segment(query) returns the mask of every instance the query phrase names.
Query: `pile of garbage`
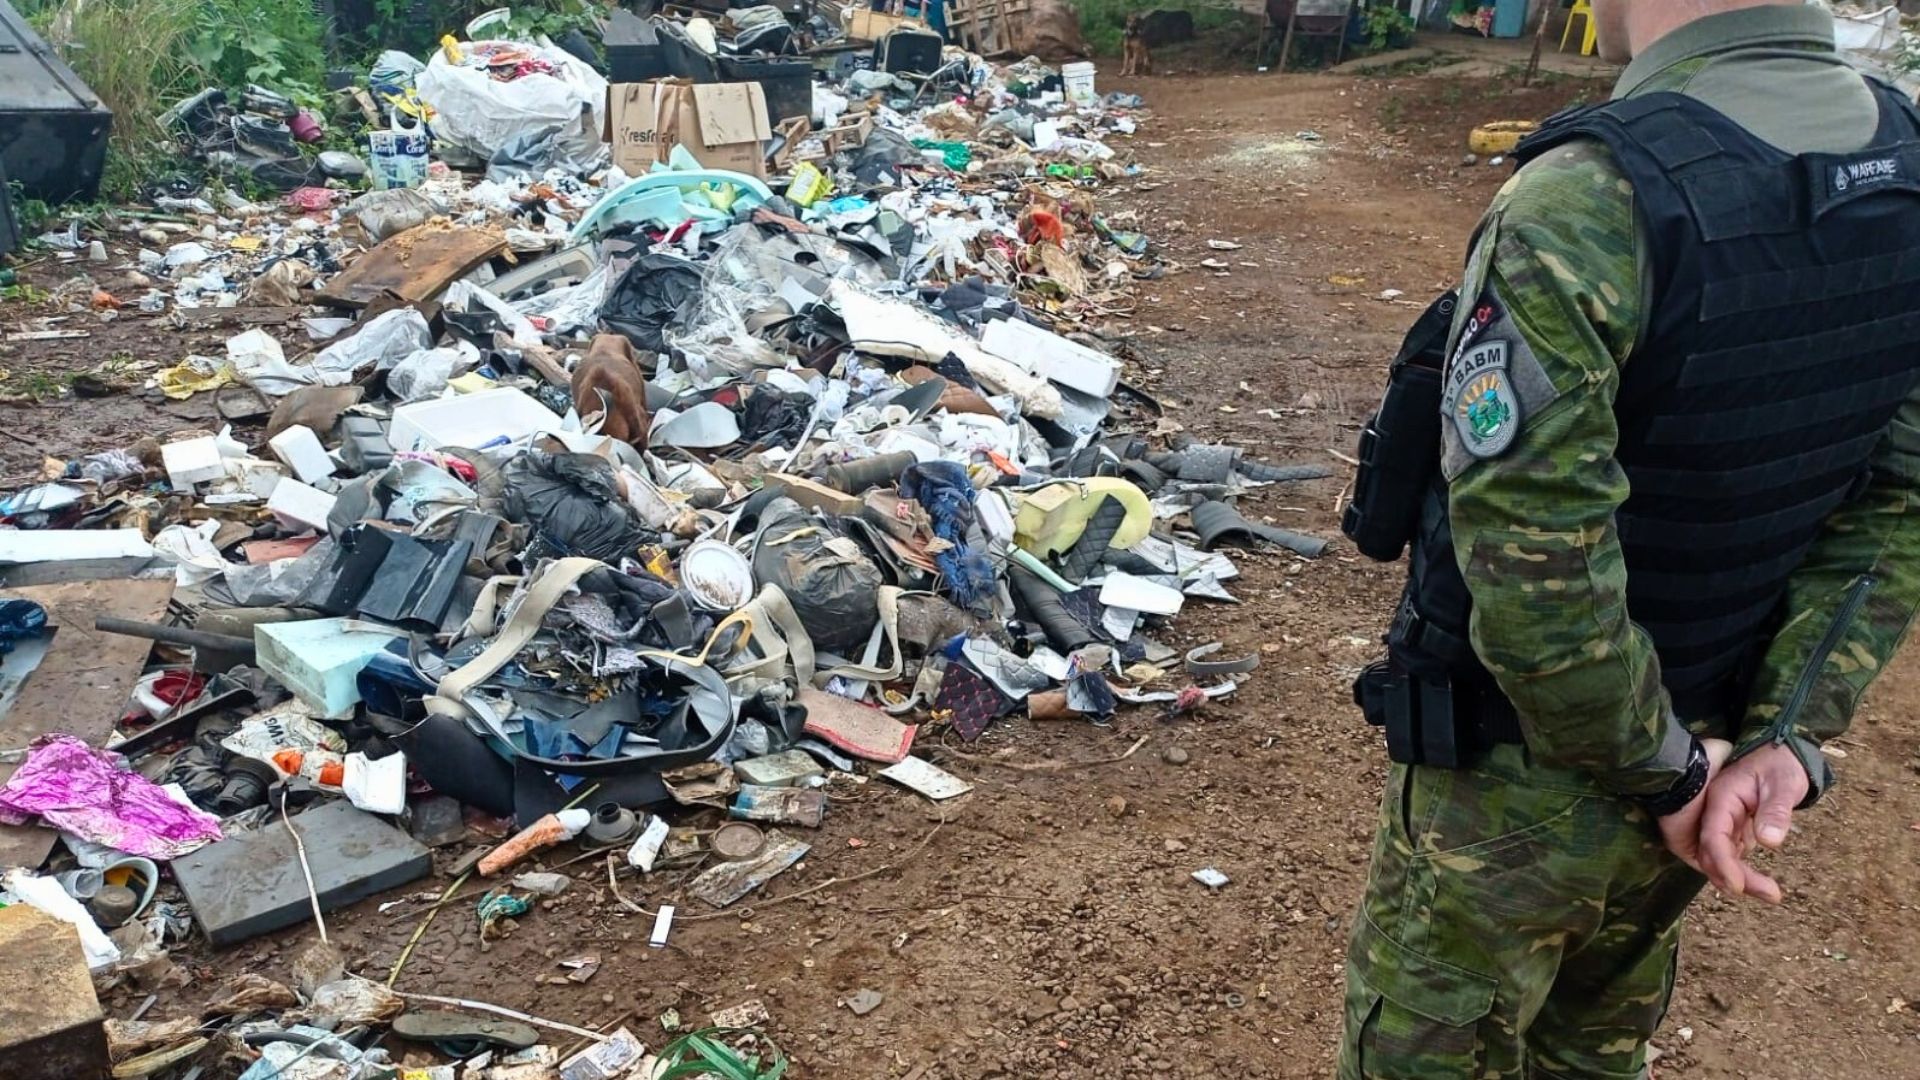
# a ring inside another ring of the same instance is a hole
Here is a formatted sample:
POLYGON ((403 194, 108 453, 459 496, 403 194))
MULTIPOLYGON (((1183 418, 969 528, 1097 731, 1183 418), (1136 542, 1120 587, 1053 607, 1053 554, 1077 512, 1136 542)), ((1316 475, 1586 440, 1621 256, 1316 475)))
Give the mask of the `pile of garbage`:
MULTIPOLYGON (((934 801, 965 795, 969 782, 930 760, 1017 714, 1106 726, 1130 706, 1166 716, 1232 693, 1259 661, 1206 646, 1179 654, 1156 637, 1190 602, 1232 602, 1230 546, 1319 556, 1325 541, 1246 518, 1235 502, 1255 487, 1329 475, 1182 438, 1094 329, 1129 306, 1133 283, 1168 271, 1129 216, 1099 207, 1101 184, 1136 174, 1122 141, 1148 119, 1137 98, 1099 98, 1034 59, 1000 67, 951 46, 919 72, 842 64, 811 86, 812 117, 769 118, 761 83, 615 82, 546 44, 451 42, 426 64, 389 53, 369 79, 387 101, 416 103, 431 161, 330 162, 326 178, 301 173, 282 207, 177 191, 163 206, 185 232, 141 231, 145 307, 300 305, 309 347, 292 349, 257 327, 154 377, 170 396, 213 395, 226 427, 154 436, 64 462, 0 502, 0 649, 17 689, 4 722, 52 733, 19 748, 0 790, 7 870, 2 899, 77 926, 96 980, 151 988, 179 975, 168 953, 197 934, 216 948, 312 920, 325 941, 325 913, 434 873, 490 886, 472 910, 484 940, 568 885, 561 864, 593 857, 621 876, 688 871, 679 906, 726 909, 805 857, 836 792, 886 780, 934 801), (25 679, 105 640, 88 661, 125 715, 81 716, 25 679)), ((114 1031, 116 1059, 142 1055, 154 1076, 210 1053, 238 1054, 250 1076, 384 1076, 385 1056, 358 1034, 387 1027, 458 1057, 492 1055, 465 1076, 623 1076, 643 1055, 631 1034, 584 1031, 600 1064, 570 1067, 519 1018, 432 1009, 393 990, 404 953, 385 985, 340 972, 236 987, 219 1046, 200 1018, 114 1031)), ((294 162, 261 128, 272 98, 236 111, 216 92, 175 110, 210 159, 294 162)), ((670 939, 676 906, 651 911, 654 945, 670 939)))

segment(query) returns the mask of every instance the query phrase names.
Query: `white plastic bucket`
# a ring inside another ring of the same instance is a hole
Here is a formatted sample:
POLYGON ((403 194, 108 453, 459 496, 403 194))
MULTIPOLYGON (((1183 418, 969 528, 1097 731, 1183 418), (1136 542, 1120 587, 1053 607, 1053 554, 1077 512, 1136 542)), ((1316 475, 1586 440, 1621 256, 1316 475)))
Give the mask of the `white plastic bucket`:
POLYGON ((1098 101, 1095 89, 1095 65, 1089 61, 1064 64, 1061 70, 1065 97, 1068 102, 1076 106, 1092 106, 1098 101))

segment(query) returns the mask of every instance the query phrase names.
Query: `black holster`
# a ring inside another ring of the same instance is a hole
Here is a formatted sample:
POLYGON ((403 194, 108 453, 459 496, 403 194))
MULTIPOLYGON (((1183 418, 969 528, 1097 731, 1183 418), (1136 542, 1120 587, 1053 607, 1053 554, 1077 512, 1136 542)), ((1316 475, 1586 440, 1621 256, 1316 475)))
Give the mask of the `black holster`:
POLYGON ((1459 768, 1482 747, 1462 744, 1462 728, 1456 717, 1452 689, 1448 683, 1427 680, 1398 669, 1388 659, 1366 666, 1354 683, 1354 698, 1369 724, 1383 728, 1391 761, 1401 764, 1459 768))
POLYGON ((1397 561, 1416 532, 1422 500, 1439 466, 1442 376, 1457 294, 1451 291, 1435 301, 1409 331, 1390 369, 1388 385, 1381 403, 1361 433, 1356 456, 1359 461, 1352 500, 1343 517, 1342 530, 1363 554, 1380 561, 1397 561))

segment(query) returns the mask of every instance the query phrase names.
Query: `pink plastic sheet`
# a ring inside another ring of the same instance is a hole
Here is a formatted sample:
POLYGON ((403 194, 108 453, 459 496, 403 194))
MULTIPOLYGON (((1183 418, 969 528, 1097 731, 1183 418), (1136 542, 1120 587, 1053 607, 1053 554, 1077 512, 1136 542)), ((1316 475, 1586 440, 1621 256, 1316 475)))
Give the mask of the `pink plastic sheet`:
POLYGON ((128 853, 156 860, 172 860, 222 836, 218 818, 175 800, 157 785, 125 767, 117 755, 94 749, 71 735, 51 734, 35 741, 23 763, 0 791, 0 818, 17 824, 37 815, 46 825, 128 853))

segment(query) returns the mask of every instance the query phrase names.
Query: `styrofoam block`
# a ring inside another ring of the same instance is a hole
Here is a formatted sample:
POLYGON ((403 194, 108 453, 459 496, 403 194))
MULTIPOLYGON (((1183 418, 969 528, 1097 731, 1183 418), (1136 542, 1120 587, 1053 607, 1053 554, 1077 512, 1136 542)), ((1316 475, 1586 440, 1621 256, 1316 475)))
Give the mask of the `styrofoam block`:
POLYGON ((308 426, 296 424, 285 429, 269 440, 269 446, 275 457, 289 468, 297 479, 306 484, 315 485, 333 475, 334 465, 317 435, 308 426))
POLYGON ((324 532, 330 514, 336 502, 336 497, 295 479, 287 478, 275 485, 267 505, 268 510, 290 527, 302 527, 324 532))
POLYGON ((1121 368, 1118 360, 1046 330, 1018 320, 1004 319, 990 323, 983 334, 982 345, 988 352, 1026 368, 1056 383, 1102 399, 1109 397, 1117 386, 1121 368))
POLYGON ((541 432, 560 432, 563 419, 520 390, 510 387, 499 388, 448 398, 429 399, 396 407, 388 433, 389 445, 400 451, 436 449, 443 446, 484 447, 501 438, 516 440, 541 432))
POLYGON ((216 436, 205 436, 166 444, 161 447, 163 463, 175 491, 188 492, 197 484, 218 480, 227 474, 216 436))
POLYGON ((256 653, 260 667, 323 717, 347 716, 360 699, 356 678, 374 655, 384 650, 400 633, 380 631, 363 622, 337 618, 258 624, 255 628, 256 653))

